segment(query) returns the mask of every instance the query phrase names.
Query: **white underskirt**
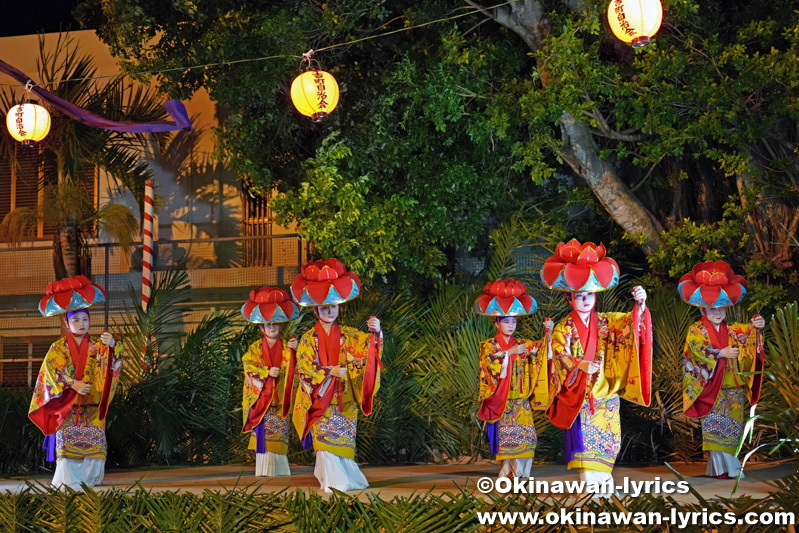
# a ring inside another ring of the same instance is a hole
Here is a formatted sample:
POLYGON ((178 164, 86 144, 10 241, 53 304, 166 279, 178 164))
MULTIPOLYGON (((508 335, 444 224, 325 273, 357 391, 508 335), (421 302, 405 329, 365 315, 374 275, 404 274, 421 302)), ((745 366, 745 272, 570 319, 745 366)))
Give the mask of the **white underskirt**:
POLYGON ((369 486, 368 482, 354 461, 348 458, 341 457, 327 451, 321 450, 316 452, 316 459, 314 473, 315 477, 320 481, 321 489, 325 492, 330 492, 334 489, 341 491, 349 491, 365 489, 369 486))
POLYGON ((579 472, 580 476, 580 480, 586 482, 583 494, 588 494, 589 492, 587 484, 593 482, 597 484, 600 491, 599 493, 590 492, 595 498, 609 498, 615 493, 615 481, 611 473, 607 472, 592 470, 582 470, 579 472), (603 489, 610 489, 610 492, 603 492, 603 489))
POLYGON ((255 475, 268 477, 285 476, 290 476, 291 474, 288 459, 286 455, 272 452, 266 452, 264 453, 256 453, 256 458, 255 475))
POLYGON ((523 458, 507 459, 503 460, 503 465, 501 471, 500 469, 499 477, 508 477, 512 475, 518 478, 526 478, 530 476, 532 462, 532 458, 523 458))
POLYGON ((84 483, 90 487, 102 484, 104 473, 105 460, 98 458, 87 458, 82 461, 72 459, 63 458, 57 459, 55 472, 51 484, 58 489, 64 485, 76 490, 81 490, 81 484, 84 483))
MULTIPOLYGON (((706 475, 713 477, 719 476, 726 473, 732 478, 737 478, 741 468, 741 464, 737 457, 728 453, 716 450, 710 450, 709 453, 706 475)), ((742 473, 741 478, 745 477, 742 473)))

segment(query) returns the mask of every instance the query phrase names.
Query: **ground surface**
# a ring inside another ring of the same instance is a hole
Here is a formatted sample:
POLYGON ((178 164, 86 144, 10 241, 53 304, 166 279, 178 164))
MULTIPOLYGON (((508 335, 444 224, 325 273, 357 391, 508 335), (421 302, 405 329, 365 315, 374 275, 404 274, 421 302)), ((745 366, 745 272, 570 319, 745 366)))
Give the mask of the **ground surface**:
MULTIPOLYGON (((106 472, 104 487, 124 489, 138 482, 146 489, 156 491, 185 491, 200 493, 207 489, 220 490, 249 486, 258 487, 259 491, 301 490, 312 492, 320 492, 311 466, 291 466, 292 476, 273 478, 254 477, 254 466, 229 465, 225 466, 182 467, 124 471, 111 469, 106 472)), ((371 486, 359 496, 365 499, 365 493, 370 492, 386 499, 431 491, 437 494, 448 492, 460 493, 459 486, 470 492, 479 494, 476 487, 477 480, 483 477, 495 478, 499 469, 496 464, 486 462, 469 464, 380 466, 361 466, 371 486)), ((777 489, 772 482, 786 475, 792 470, 790 464, 747 464, 745 478, 741 480, 735 496, 746 495, 761 499, 777 489)), ((676 463, 672 465, 703 497, 730 497, 735 480, 720 480, 704 477, 705 464, 676 463)), ((659 477, 661 482, 678 479, 666 465, 647 467, 619 467, 613 471, 617 486, 623 485, 625 477, 631 481, 653 481, 659 477)), ((576 481, 579 477, 561 465, 535 465, 531 474, 536 480, 557 481, 576 481)), ((24 479, 0 479, 0 491, 18 492, 28 483, 48 483, 52 476, 38 476, 24 479)), ((693 495, 671 494, 678 501, 694 500, 693 495)))

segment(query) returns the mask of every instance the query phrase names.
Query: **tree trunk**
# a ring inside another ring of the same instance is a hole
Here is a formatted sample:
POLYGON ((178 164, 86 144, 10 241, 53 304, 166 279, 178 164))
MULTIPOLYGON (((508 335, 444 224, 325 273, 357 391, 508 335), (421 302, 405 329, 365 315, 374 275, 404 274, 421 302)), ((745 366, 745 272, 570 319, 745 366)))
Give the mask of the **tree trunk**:
MULTIPOLYGON (((664 230, 662 226, 626 185, 609 162, 600 158, 600 151, 593 138, 590 127, 564 110, 560 123, 564 146, 561 155, 578 176, 582 177, 611 216, 630 235, 644 235, 643 250, 649 254, 662 244, 661 234, 664 230)), ((494 9, 487 9, 472 1, 467 0, 468 4, 482 11, 491 19, 513 31, 520 36, 531 51, 538 52, 548 31, 544 8, 538 0, 523 0, 494 9)), ((580 2, 572 1, 570 7, 576 7, 580 2)))
POLYGON ((644 235, 644 243, 642 247, 646 253, 652 253, 662 242, 661 235, 663 228, 623 181, 617 175, 609 161, 600 158, 599 151, 588 126, 574 118, 570 113, 564 111, 561 118, 561 129, 564 145, 562 156, 572 169, 586 181, 604 207, 624 230, 631 235, 644 235))
POLYGON ((799 211, 769 197, 767 189, 761 190, 757 193, 754 206, 748 205, 747 193, 752 194, 748 190, 753 189, 755 182, 755 177, 750 171, 736 175, 736 184, 744 208, 754 207, 747 215, 745 222, 750 240, 748 245, 754 257, 768 262, 777 270, 787 270, 793 268, 795 264, 793 257, 794 248, 791 240, 796 238, 799 229, 799 211))
POLYGON ((90 278, 90 257, 79 227, 77 225, 68 223, 59 227, 56 232, 53 243, 53 260, 55 277, 58 280, 79 275, 83 275, 90 278))

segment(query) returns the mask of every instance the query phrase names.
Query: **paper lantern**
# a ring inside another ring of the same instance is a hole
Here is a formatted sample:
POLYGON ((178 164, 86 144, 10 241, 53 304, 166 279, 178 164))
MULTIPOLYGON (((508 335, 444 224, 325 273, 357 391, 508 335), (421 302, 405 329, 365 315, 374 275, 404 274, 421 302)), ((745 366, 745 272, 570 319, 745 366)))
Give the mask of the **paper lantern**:
POLYGON ((7 116, 7 128, 14 139, 21 142, 26 145, 29 145, 44 139, 50 131, 51 121, 48 111, 43 107, 32 102, 27 102, 15 106, 10 109, 7 116))
POLYGON ((313 68, 304 72, 293 80, 290 91, 293 104, 300 113, 311 118, 314 122, 320 122, 337 106, 339 99, 339 87, 334 77, 327 72, 313 68))
POLYGON ((663 12, 660 0, 611 0, 608 9, 608 21, 611 29, 615 36, 624 42, 630 44, 635 48, 640 48, 650 43, 650 39, 659 29, 661 25, 663 12))

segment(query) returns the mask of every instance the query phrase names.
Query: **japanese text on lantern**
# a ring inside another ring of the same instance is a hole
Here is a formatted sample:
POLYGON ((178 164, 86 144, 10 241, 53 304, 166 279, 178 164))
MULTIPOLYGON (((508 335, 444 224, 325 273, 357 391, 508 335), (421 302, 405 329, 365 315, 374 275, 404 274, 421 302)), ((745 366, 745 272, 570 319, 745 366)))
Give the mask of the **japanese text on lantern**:
POLYGON ((19 105, 16 110, 15 117, 16 124, 21 137, 25 137, 26 133, 24 130, 24 122, 23 118, 24 114, 23 107, 19 105))
POLYGON ((319 101, 318 105, 320 110, 324 110, 328 106, 326 89, 324 82, 324 78, 321 72, 315 70, 314 75, 314 80, 317 86, 319 101))
POLYGON ((635 29, 631 28, 629 23, 626 19, 626 17, 623 6, 623 0, 615 0, 615 8, 614 10, 617 15, 620 27, 623 29, 626 34, 632 36, 636 34, 635 29))

